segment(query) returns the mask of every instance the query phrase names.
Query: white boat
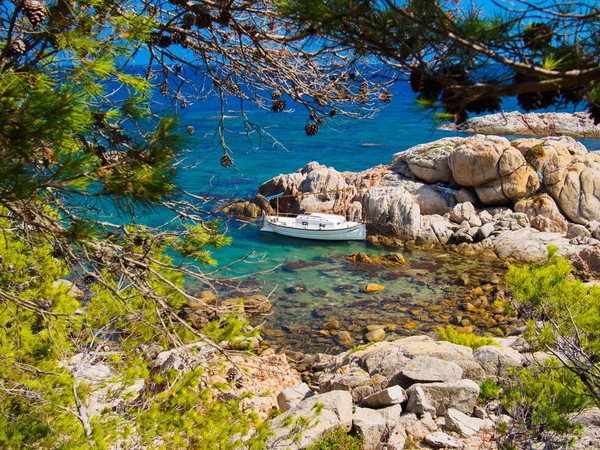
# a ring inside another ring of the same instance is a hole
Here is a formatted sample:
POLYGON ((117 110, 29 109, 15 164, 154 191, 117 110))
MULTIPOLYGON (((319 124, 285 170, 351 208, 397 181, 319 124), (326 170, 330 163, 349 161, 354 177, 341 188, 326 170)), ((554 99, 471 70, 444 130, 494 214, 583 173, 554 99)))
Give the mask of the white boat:
POLYGON ((352 221, 347 221, 343 216, 337 215, 317 213, 308 213, 292 217, 288 217, 276 215, 264 215, 261 231, 269 232, 273 232, 281 235, 305 239, 326 240, 332 241, 341 240, 353 240, 364 241, 366 238, 366 224, 352 221))
POLYGON ((271 232, 286 236, 307 239, 338 241, 354 240, 361 241, 366 240, 366 224, 352 221, 347 221, 343 215, 319 213, 306 213, 295 216, 279 215, 279 198, 288 198, 335 193, 342 193, 344 201, 343 211, 347 211, 348 192, 354 189, 350 187, 322 192, 313 192, 284 195, 283 192, 265 197, 266 202, 276 198, 276 215, 263 215, 262 231, 271 232))

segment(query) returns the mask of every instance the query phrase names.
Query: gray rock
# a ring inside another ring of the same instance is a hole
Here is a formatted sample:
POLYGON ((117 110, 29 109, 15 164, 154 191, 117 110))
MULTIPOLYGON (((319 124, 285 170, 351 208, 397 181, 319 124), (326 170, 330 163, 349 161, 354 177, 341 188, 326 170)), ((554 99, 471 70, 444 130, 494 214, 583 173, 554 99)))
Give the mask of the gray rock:
POLYGON ((478 220, 480 224, 475 226, 480 226, 481 222, 474 207, 472 203, 468 202, 466 203, 458 203, 450 212, 450 220, 454 222, 459 224, 465 221, 471 223, 472 220, 478 220))
POLYGON ((404 188, 400 187, 387 187, 385 188, 374 188, 369 190, 365 195, 364 200, 367 216, 374 224, 384 228, 395 235, 405 239, 415 239, 418 235, 422 225, 420 208, 414 196, 404 188))
POLYGON ((473 236, 469 233, 469 229, 460 229, 457 231, 451 236, 450 243, 457 245, 464 243, 465 243, 469 244, 474 242, 473 236))
POLYGON ((460 189, 456 192, 455 197, 457 203, 464 203, 468 202, 474 205, 478 203, 478 199, 476 195, 472 190, 464 188, 465 189, 460 189))
POLYGON ((429 401, 429 397, 425 392, 422 386, 420 385, 414 385, 410 387, 407 393, 409 396, 409 400, 405 410, 421 415, 428 413, 435 417, 436 413, 436 407, 429 401))
POLYGON ((389 431, 389 433, 386 444, 386 449, 393 450, 401 450, 405 448, 406 441, 408 437, 404 429, 397 426, 393 426, 389 431))
POLYGON ((495 227, 493 222, 490 222, 486 223, 477 229, 477 233, 475 237, 476 241, 481 241, 485 239, 490 236, 493 232, 495 227))
POLYGON ((472 380, 463 379, 458 381, 441 383, 417 384, 412 385, 407 391, 409 399, 406 410, 420 414, 426 411, 430 411, 432 406, 435 410, 435 415, 443 415, 450 408, 454 408, 466 414, 470 414, 473 410, 475 404, 480 391, 479 386, 472 380))
POLYGON ((589 230, 584 226, 579 224, 573 224, 568 227, 566 237, 569 239, 581 237, 586 238, 591 236, 591 234, 589 230))
POLYGON ((419 237, 422 245, 433 244, 438 244, 445 245, 451 237, 453 232, 452 228, 453 224, 443 217, 439 215, 428 215, 422 217, 422 227, 419 233, 419 237))
POLYGON ((368 342, 378 342, 384 339, 386 334, 385 330, 383 328, 379 328, 366 333, 365 338, 366 338, 368 342))
POLYGON ((369 408, 384 408, 392 405, 399 404, 407 400, 407 396, 405 390, 400 386, 393 386, 377 392, 361 400, 361 406, 369 408))
POLYGON ((320 392, 339 391, 351 391, 354 402, 359 402, 363 398, 374 393, 376 389, 372 385, 370 375, 363 368, 353 365, 348 365, 342 370, 336 370, 332 373, 324 373, 319 380, 320 384, 320 392))
POLYGON ((432 417, 431 413, 424 413, 420 419, 412 421, 412 419, 405 425, 405 430, 414 440, 419 441, 424 439, 426 435, 437 430, 438 430, 438 426, 432 417))
POLYGON ((413 175, 429 183, 434 183, 438 182, 451 183, 453 179, 448 163, 448 156, 454 149, 456 143, 460 142, 465 138, 455 137, 438 140, 430 143, 420 144, 405 151, 395 154, 390 165, 390 169, 397 172, 406 164, 413 175))
POLYGON ((547 194, 545 193, 538 196, 521 200, 515 204, 515 211, 526 214, 530 222, 532 227, 540 231, 559 232, 564 233, 567 228, 567 221, 561 213, 555 201, 547 194))
POLYGON ((600 225, 599 225, 595 227, 592 232, 592 236, 596 239, 599 239, 600 241, 600 225))
POLYGON ((277 396, 277 400, 279 408, 281 412, 285 412, 292 408, 302 401, 314 394, 306 383, 301 383, 301 384, 294 386, 289 387, 285 389, 277 396))
POLYGON ((433 447, 440 448, 459 448, 459 443, 453 438, 449 435, 441 431, 436 431, 436 432, 429 434, 424 438, 426 442, 433 447))
POLYGON ((451 408, 446 411, 445 418, 445 425, 447 430, 456 432, 464 436, 471 436, 477 433, 483 425, 484 420, 475 417, 471 417, 455 409, 451 408))
POLYGON ((508 347, 484 346, 477 349, 474 353, 474 358, 481 366, 485 371, 487 376, 497 382, 503 382, 508 376, 509 369, 522 367, 523 363, 523 359, 520 353, 512 348, 508 347))
POLYGON ((339 391, 334 391, 323 394, 316 395, 304 400, 294 407, 271 421, 271 431, 275 434, 267 439, 266 444, 267 449, 283 449, 296 450, 304 448, 319 440, 328 433, 336 429, 348 431, 352 428, 352 397, 349 392, 339 391), (298 434, 296 419, 303 417, 307 424, 298 434), (324 405, 319 415, 315 412, 317 403, 324 405))
POLYGON ((417 356, 401 372, 403 386, 407 387, 415 383, 423 383, 438 382, 455 381, 461 379, 464 370, 458 365, 452 362, 428 356, 417 356))
POLYGON ((582 435, 578 437, 573 447, 576 450, 587 450, 595 448, 600 448, 600 408, 590 408, 571 416, 571 420, 582 425, 583 429, 582 435))
POLYGON ((492 215, 489 211, 485 210, 482 210, 479 214, 480 219, 481 219, 483 224, 486 224, 493 221, 494 219, 492 215))
POLYGON ((494 245, 494 251, 499 258, 505 260, 514 260, 526 263, 538 263, 542 264, 547 262, 548 258, 548 251, 546 246, 543 241, 536 236, 534 230, 528 229, 522 229, 522 230, 502 232, 496 239, 494 245))
POLYGON ((378 410, 378 412, 387 422, 389 426, 395 425, 399 422, 402 412, 402 406, 399 404, 395 404, 378 410))
POLYGON ((560 135, 578 137, 595 137, 600 136, 600 126, 595 124, 587 112, 563 113, 523 113, 515 111, 485 115, 468 119, 458 127, 459 130, 474 133, 505 135, 526 135, 553 136, 560 135))
POLYGON ((371 409, 356 407, 352 419, 352 429, 363 437, 363 450, 376 450, 383 439, 382 439, 387 432, 387 421, 378 412, 371 409))

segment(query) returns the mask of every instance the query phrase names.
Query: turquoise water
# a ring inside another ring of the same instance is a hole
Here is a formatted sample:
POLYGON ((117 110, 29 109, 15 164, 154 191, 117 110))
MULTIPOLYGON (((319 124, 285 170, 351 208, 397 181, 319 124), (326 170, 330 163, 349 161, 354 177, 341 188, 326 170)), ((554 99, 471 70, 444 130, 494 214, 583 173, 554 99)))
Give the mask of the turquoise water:
MULTIPOLYGON (((272 315, 264 319, 270 332, 269 345, 290 349, 337 350, 341 348, 331 336, 324 336, 323 327, 330 314, 314 312, 323 307, 332 308, 346 330, 351 330, 356 344, 362 340, 361 328, 379 319, 396 326, 399 334, 414 330, 404 326, 414 320, 417 324, 415 331, 429 332, 460 311, 458 307, 446 307, 446 314, 436 314, 423 308, 452 298, 451 303, 466 294, 456 286, 455 280, 461 272, 481 273, 502 270, 492 264, 425 252, 403 252, 410 263, 403 269, 357 267, 349 264, 345 256, 358 251, 374 255, 387 251, 364 243, 329 243, 293 239, 259 231, 258 224, 231 219, 226 224, 233 243, 215 254, 222 270, 213 276, 233 280, 244 292, 269 294, 275 309, 272 315), (372 282, 386 286, 380 294, 366 294, 360 289, 372 282), (296 271, 282 268, 290 261, 307 261, 310 265, 296 271)), ((183 124, 194 126, 193 145, 180 171, 181 182, 185 189, 197 195, 210 194, 219 198, 253 198, 260 184, 281 173, 292 173, 313 160, 341 171, 361 171, 379 164, 388 164, 394 154, 418 144, 458 134, 436 130, 430 117, 416 109, 408 84, 395 85, 393 101, 374 118, 361 120, 329 119, 316 136, 307 137, 303 131, 309 115, 297 105, 294 113, 277 114, 252 108, 245 111, 249 120, 264 127, 282 145, 271 145, 256 133, 246 136, 237 101, 226 106, 226 140, 235 165, 225 170, 219 163, 222 152, 217 134, 220 104, 210 101, 187 106, 183 124)), ((600 140, 584 140, 589 150, 600 150, 600 140)), ((504 105, 507 111, 516 110, 516 102, 510 100, 504 105)), ((150 219, 157 224, 164 218, 156 216, 150 219)))

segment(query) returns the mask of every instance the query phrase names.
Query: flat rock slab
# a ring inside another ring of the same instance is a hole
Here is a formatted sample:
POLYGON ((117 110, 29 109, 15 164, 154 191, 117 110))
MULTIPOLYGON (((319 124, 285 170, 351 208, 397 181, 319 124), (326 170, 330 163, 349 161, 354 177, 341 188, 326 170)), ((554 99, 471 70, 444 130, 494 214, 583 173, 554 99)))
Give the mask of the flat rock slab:
POLYGON ((506 231, 502 233, 496 238, 494 246, 494 251, 500 259, 509 260, 515 260, 526 263, 531 264, 535 263, 542 264, 546 263, 548 259, 548 251, 546 246, 542 240, 536 236, 536 232, 531 229, 524 228, 516 231, 506 231))
POLYGON ((416 383, 422 383, 441 382, 456 381, 462 379, 463 370, 460 366, 452 362, 428 356, 418 356, 413 359, 411 363, 404 368, 401 373, 401 385, 406 386, 416 383))
POLYGON ((471 380, 464 379, 459 381, 441 383, 417 384, 412 385, 407 391, 409 399, 406 410, 420 414, 428 411, 422 409, 422 405, 434 407, 436 415, 444 415, 448 409, 453 408, 469 415, 472 412, 480 391, 479 385, 471 380))
POLYGON ((437 431, 430 434, 425 437, 425 440, 430 446, 438 448, 459 448, 459 443, 453 438, 449 435, 441 431, 437 431))
POLYGON ((361 402, 361 406, 368 408, 383 408, 404 402, 408 399, 408 397, 404 389, 400 386, 393 386, 375 393, 365 398, 361 402))
POLYGON ((484 425, 484 421, 481 419, 469 416, 455 409, 451 408, 446 411, 445 418, 445 425, 447 430, 456 432, 464 436, 471 436, 477 433, 484 425))

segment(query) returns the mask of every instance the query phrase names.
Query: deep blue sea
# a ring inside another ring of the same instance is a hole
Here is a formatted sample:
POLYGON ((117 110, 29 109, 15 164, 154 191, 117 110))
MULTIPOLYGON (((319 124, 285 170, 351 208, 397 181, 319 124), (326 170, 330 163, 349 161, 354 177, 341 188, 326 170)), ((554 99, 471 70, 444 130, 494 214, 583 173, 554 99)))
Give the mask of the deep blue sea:
MULTIPOLYGON (((278 337, 272 345, 301 350, 310 344, 312 350, 331 351, 340 349, 332 338, 318 334, 328 316, 314 311, 332 307, 342 321, 347 320, 347 330, 369 324, 378 319, 397 325, 401 330, 413 329, 405 325, 415 320, 417 324, 416 331, 429 332, 449 317, 427 320, 432 315, 423 311, 424 307, 449 298, 456 299, 455 286, 447 277, 463 272, 480 272, 481 262, 425 252, 404 252, 414 272, 400 274, 388 271, 361 270, 347 265, 346 255, 357 251, 379 254, 387 251, 364 243, 328 243, 300 240, 259 232, 258 224, 233 219, 226 222, 228 233, 233 239, 231 246, 214 253, 219 266, 205 269, 207 273, 223 267, 214 277, 230 279, 234 285, 242 282, 254 292, 268 294, 275 305, 275 313, 267 318, 267 324, 278 337), (370 282, 383 284, 386 289, 376 295, 363 293, 360 289, 370 282), (296 270, 282 269, 283 264, 299 260, 308 263, 306 267, 296 270), (242 258, 246 260, 230 268, 230 263, 242 258), (402 308, 396 308, 399 299, 408 303, 402 308), (446 275, 436 280, 438 272, 446 275), (364 320, 351 321, 362 315, 364 320)), ((379 164, 389 164, 393 155, 418 144, 458 134, 436 130, 433 119, 425 112, 418 110, 408 83, 397 83, 392 90, 393 100, 373 118, 358 120, 345 119, 339 116, 327 122, 314 137, 306 136, 304 130, 309 114, 302 106, 288 106, 289 111, 278 114, 247 105, 244 112, 249 121, 261 126, 277 140, 277 145, 262 140, 257 132, 246 136, 238 100, 232 99, 225 107, 225 137, 234 165, 225 170, 219 163, 222 153, 217 132, 221 106, 217 101, 209 100, 196 104, 188 104, 183 113, 183 125, 193 125, 195 130, 187 159, 181 164, 180 181, 185 189, 195 194, 222 197, 253 198, 260 184, 279 174, 293 172, 313 161, 344 171, 361 171, 379 164)), ((600 150, 600 140, 582 140, 589 150, 600 150)), ((515 100, 509 99, 503 103, 505 112, 518 109, 515 100)), ((149 220, 158 224, 162 218, 156 215, 149 220)))

